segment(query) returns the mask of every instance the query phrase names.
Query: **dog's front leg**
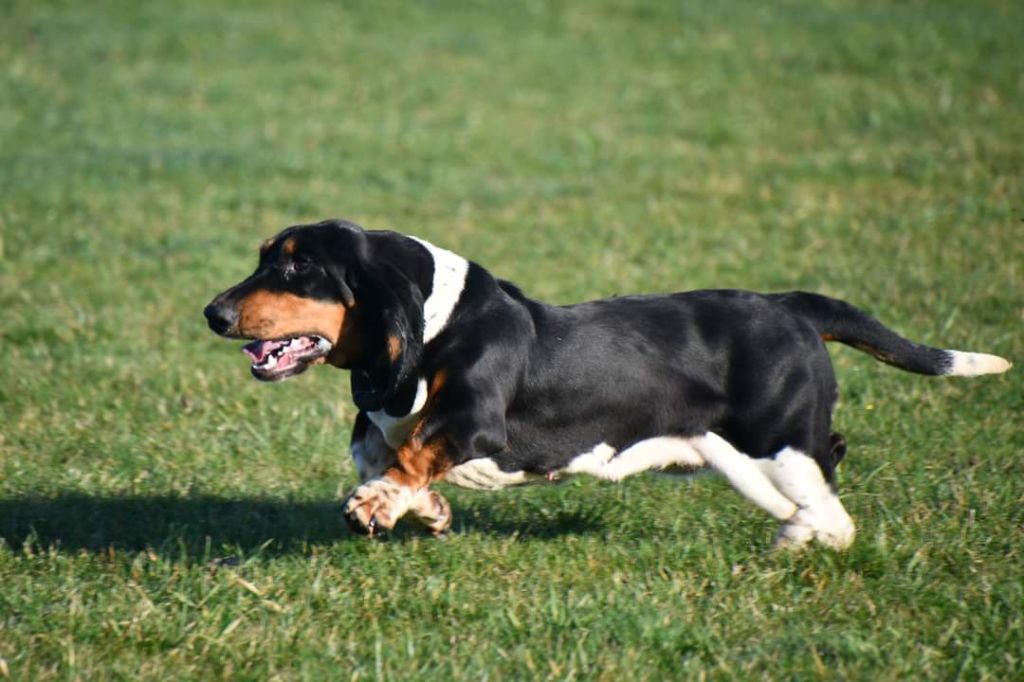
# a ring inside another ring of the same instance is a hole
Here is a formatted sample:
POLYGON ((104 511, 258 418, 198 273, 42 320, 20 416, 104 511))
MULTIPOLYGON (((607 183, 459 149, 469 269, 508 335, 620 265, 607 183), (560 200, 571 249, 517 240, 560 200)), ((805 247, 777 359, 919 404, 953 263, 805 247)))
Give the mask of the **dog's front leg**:
POLYGON ((371 479, 360 486, 346 499, 344 511, 349 528, 354 532, 372 537, 384 531, 392 529, 401 517, 409 513, 432 534, 436 536, 444 534, 451 525, 452 515, 450 503, 442 495, 425 487, 417 489, 402 485, 387 475, 371 479))
POLYGON ((433 533, 439 534, 445 531, 451 523, 450 505, 441 495, 427 489, 428 485, 451 467, 451 459, 442 437, 425 444, 414 435, 410 441, 398 449, 395 462, 382 473, 364 482, 345 501, 343 509, 349 527, 355 532, 371 536, 393 528, 401 517, 410 512, 433 533))
POLYGON ((417 521, 435 536, 441 536, 448 530, 452 522, 452 510, 450 504, 445 497, 435 491, 425 488, 419 492, 410 505, 409 511, 417 521))
POLYGON ((354 532, 372 537, 393 528, 397 522, 409 509, 413 500, 419 491, 401 483, 386 473, 383 475, 372 478, 359 486, 345 501, 343 511, 349 528, 354 532))
POLYGON ((346 500, 343 509, 349 527, 355 532, 371 536, 392 528, 402 516, 410 512, 434 534, 441 534, 451 524, 451 508, 444 498, 428 489, 429 484, 443 477, 455 464, 496 453, 507 447, 505 416, 506 396, 494 394, 493 382, 482 389, 461 377, 453 377, 439 370, 433 377, 426 404, 406 441, 395 452, 394 459, 383 471, 362 483, 346 500))
MULTIPOLYGON (((380 477, 398 462, 396 451, 387 444, 379 428, 371 422, 365 413, 360 412, 355 421, 350 449, 360 484, 380 477)), ((450 527, 452 519, 451 507, 447 500, 438 493, 427 488, 423 488, 413 498, 409 505, 409 511, 418 522, 434 535, 441 535, 450 527)), ((358 526, 357 531, 362 532, 362 526, 358 526)))

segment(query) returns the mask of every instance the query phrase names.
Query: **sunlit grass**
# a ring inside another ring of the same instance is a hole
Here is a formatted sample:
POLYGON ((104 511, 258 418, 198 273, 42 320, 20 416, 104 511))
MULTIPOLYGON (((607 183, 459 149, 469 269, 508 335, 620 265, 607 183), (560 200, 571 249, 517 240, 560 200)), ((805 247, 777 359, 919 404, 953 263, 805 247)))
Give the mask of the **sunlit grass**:
POLYGON ((1019 372, 968 382, 903 375, 847 348, 833 354, 843 393, 835 424, 851 443, 840 486, 860 536, 845 555, 817 549, 795 557, 768 553, 775 525, 716 479, 637 478, 618 485, 582 480, 491 494, 446 489, 456 510, 455 533, 440 543, 404 527, 385 543, 347 536, 334 500, 355 481, 346 448, 353 409, 346 375, 325 368, 273 387, 252 382, 239 349, 207 332, 200 309, 213 294, 251 271, 258 242, 284 225, 334 216, 419 235, 480 262, 539 298, 564 303, 618 293, 732 286, 765 290, 814 289, 856 302, 918 341, 1021 358, 1024 278, 1024 84, 1021 7, 1013 3, 468 3, 228 4, 213 3, 12 3, 0 14, 0 678, 290 678, 641 679, 700 678, 1014 679, 1022 676, 1024 387, 1019 372))

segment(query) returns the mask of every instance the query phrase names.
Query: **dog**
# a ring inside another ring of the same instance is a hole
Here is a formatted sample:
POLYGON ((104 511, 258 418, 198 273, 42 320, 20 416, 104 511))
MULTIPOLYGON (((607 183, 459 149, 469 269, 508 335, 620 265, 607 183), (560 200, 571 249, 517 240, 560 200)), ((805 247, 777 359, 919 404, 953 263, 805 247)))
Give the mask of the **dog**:
POLYGON ((838 390, 825 342, 843 342, 900 369, 923 374, 968 376, 1006 372, 1012 363, 993 355, 934 348, 908 341, 850 303, 807 292, 763 294, 739 290, 702 290, 664 295, 624 296, 558 307, 539 302, 477 264, 423 240, 390 231, 369 231, 341 219, 287 228, 261 245, 256 272, 214 298, 204 311, 210 329, 225 338, 244 339, 254 378, 278 382, 322 363, 350 371, 352 397, 359 410, 352 429, 351 452, 360 483, 342 505, 350 529, 372 537, 390 529, 407 513, 436 535, 446 532, 452 523, 451 505, 429 485, 435 481, 488 490, 582 473, 613 481, 647 470, 711 470, 723 475, 740 494, 782 523, 775 544, 796 549, 813 540, 840 550, 852 544, 856 528, 835 491, 834 473, 847 445, 830 427, 838 390))

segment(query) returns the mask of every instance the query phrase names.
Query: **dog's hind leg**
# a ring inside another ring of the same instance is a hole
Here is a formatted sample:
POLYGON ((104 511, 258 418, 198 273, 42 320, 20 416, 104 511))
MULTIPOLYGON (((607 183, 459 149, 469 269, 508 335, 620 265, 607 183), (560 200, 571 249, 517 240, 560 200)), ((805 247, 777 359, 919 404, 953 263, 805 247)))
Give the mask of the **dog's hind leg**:
POLYGON ((554 474, 585 474, 612 481, 617 481, 640 472, 670 468, 691 471, 702 468, 705 464, 699 453, 695 449, 689 439, 669 436, 647 439, 634 444, 618 453, 610 446, 605 443, 598 445, 591 451, 575 457, 566 467, 554 474))
POLYGON ((735 449, 730 443, 716 434, 710 432, 692 442, 695 448, 709 467, 726 477, 732 486, 751 502, 768 512, 776 519, 784 521, 790 519, 798 510, 797 505, 789 498, 780 492, 761 468, 756 460, 735 449))
MULTIPOLYGON (((776 547, 799 548, 814 539, 828 546, 843 550, 852 543, 855 533, 854 524, 814 459, 797 450, 786 448, 770 459, 754 459, 738 451, 729 443, 715 434, 710 433, 695 442, 695 447, 710 467, 723 475, 746 498, 784 523, 776 540, 776 547)), ((833 451, 839 442, 833 441, 833 451)))
MULTIPOLYGON (((827 482, 818 463, 811 457, 795 449, 786 448, 770 459, 760 461, 761 467, 777 489, 800 508, 782 526, 776 541, 777 547, 794 548, 805 545, 812 537, 825 545, 837 549, 845 549, 852 544, 855 533, 854 524, 831 485, 827 482)), ((836 460, 838 440, 832 437, 830 456, 831 460, 836 460)), ((840 449, 845 450, 845 441, 840 449)))

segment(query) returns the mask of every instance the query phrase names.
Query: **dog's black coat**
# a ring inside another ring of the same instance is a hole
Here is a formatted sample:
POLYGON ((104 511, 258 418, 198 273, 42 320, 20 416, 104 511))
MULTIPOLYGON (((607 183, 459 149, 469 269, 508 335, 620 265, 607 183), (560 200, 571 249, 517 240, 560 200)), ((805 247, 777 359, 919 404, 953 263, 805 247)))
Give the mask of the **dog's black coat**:
MULTIPOLYGON (((829 481, 846 443, 829 435, 837 388, 824 340, 849 343, 903 369, 928 374, 946 374, 950 363, 948 352, 911 343, 847 303, 811 293, 761 294, 736 290, 709 290, 663 295, 621 297, 566 306, 552 306, 527 298, 518 288, 471 262, 459 300, 441 333, 422 345, 423 303, 431 294, 433 262, 430 252, 418 242, 394 232, 369 232, 343 221, 327 221, 282 232, 251 278, 217 298, 206 311, 212 328, 224 327, 224 311, 248 286, 349 303, 354 299, 375 312, 367 323, 368 351, 349 362, 354 400, 360 409, 404 416, 411 409, 418 379, 444 375, 445 387, 425 415, 420 438, 446 437, 451 467, 475 458, 492 457, 502 470, 543 474, 559 470, 577 455, 603 442, 620 451, 642 440, 662 436, 697 436, 714 431, 751 458, 770 457, 787 445, 813 457, 829 481), (402 353, 394 358, 386 350, 390 337, 400 338, 402 353), (293 251, 288 255, 278 252, 286 237, 292 237, 293 251)), ((360 439, 368 420, 360 416, 354 436, 360 439)))

